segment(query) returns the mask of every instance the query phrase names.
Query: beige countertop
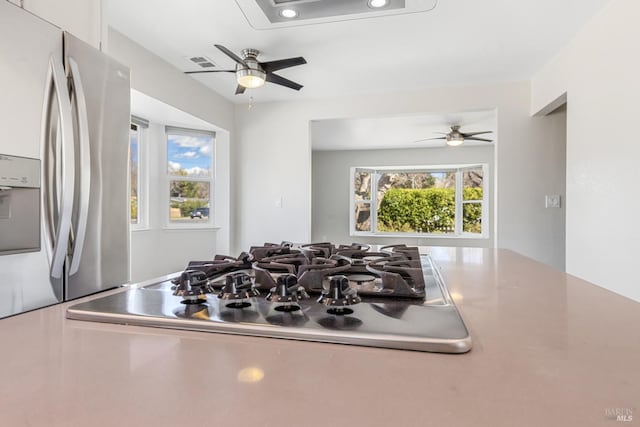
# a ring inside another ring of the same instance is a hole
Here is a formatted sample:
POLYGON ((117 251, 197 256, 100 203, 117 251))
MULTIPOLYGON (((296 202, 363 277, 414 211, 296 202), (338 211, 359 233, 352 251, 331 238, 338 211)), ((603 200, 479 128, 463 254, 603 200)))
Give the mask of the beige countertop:
POLYGON ((640 425, 640 304, 509 251, 462 248, 431 248, 432 253, 473 338, 473 351, 460 355, 440 354, 384 349, 83 322, 65 319, 65 304, 0 320, 0 426, 175 426, 179 425, 326 426, 597 426, 640 425), (609 417, 614 410, 632 417, 632 422, 617 421, 609 417))

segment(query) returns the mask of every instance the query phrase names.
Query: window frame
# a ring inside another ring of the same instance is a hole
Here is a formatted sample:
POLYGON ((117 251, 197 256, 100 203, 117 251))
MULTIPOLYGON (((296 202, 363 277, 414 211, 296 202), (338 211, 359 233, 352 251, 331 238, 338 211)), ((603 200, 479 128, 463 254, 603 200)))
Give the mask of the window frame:
POLYGON ((216 164, 217 155, 216 132, 211 130, 181 127, 164 125, 163 163, 164 189, 163 194, 165 202, 164 205, 164 220, 166 229, 215 229, 220 228, 215 225, 216 218, 215 187, 217 169, 216 164), (168 154, 169 134, 175 134, 187 136, 199 136, 206 135, 212 137, 212 141, 211 162, 210 167, 211 173, 209 177, 178 176, 170 174, 168 168, 169 161, 168 154), (172 181, 209 182, 209 217, 205 220, 199 220, 191 222, 186 222, 172 221, 170 214, 171 195, 170 194, 170 185, 172 181))
MULTIPOLYGON (((138 138, 138 154, 138 167, 137 176, 138 180, 137 187, 137 208, 138 214, 136 223, 131 223, 131 216, 129 213, 130 222, 130 230, 135 231, 148 229, 149 225, 149 210, 148 206, 149 196, 147 169, 147 152, 148 120, 134 116, 131 116, 130 123, 130 129, 135 126, 138 138)), ((129 203, 131 203, 131 183, 129 180, 129 186, 128 190, 129 196, 129 203)), ((129 175, 131 170, 131 164, 129 167, 129 175)), ((129 205, 129 212, 131 211, 131 205, 129 205)), ((131 144, 131 139, 128 143, 131 144)))
POLYGON ((401 237, 457 239, 490 239, 489 226, 490 222, 489 213, 489 193, 490 184, 489 165, 485 163, 471 163, 467 164, 410 166, 354 166, 350 168, 349 205, 349 236, 401 237), (420 233, 386 232, 378 231, 377 220, 378 200, 378 182, 381 174, 392 172, 402 173, 433 172, 456 172, 455 197, 455 224, 453 233, 420 233), (355 208, 357 203, 363 203, 355 198, 355 171, 367 171, 372 173, 370 200, 365 203, 370 203, 371 215, 371 231, 356 231, 355 208), (463 200, 463 190, 464 182, 462 174, 468 170, 482 168, 483 173, 482 200, 463 200), (482 209, 482 233, 463 232, 463 207, 465 203, 481 203, 482 209))

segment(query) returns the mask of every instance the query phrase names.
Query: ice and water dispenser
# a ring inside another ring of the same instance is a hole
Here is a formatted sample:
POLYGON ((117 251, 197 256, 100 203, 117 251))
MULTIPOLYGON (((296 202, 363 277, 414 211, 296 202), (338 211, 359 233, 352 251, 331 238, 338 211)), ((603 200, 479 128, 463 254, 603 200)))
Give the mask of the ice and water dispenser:
POLYGON ((0 154, 0 255, 12 254, 25 252, 40 251, 40 160, 29 158, 4 155, 0 154))

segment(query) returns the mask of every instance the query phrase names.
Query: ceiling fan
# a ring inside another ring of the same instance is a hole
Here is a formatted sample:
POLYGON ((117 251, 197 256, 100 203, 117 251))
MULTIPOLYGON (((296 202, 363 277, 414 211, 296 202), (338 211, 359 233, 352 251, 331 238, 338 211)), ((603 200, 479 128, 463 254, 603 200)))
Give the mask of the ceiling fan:
POLYGON ((457 146, 462 144, 466 140, 471 140, 489 142, 493 141, 489 139, 475 137, 478 135, 492 133, 492 131, 468 132, 460 132, 460 125, 452 125, 450 132, 447 133, 437 132, 445 136, 440 137, 428 138, 419 140, 414 142, 418 142, 430 140, 446 140, 447 145, 452 146, 457 146))
POLYGON ((287 87, 296 90, 300 90, 303 86, 274 73, 275 71, 307 63, 303 57, 299 57, 263 62, 259 62, 257 58, 260 52, 254 49, 245 49, 241 51, 242 58, 238 56, 224 46, 215 44, 216 47, 237 63, 235 70, 212 70, 190 71, 184 73, 189 74, 221 72, 235 73, 238 85, 235 93, 236 95, 244 93, 247 88, 256 88, 261 86, 268 82, 287 87))

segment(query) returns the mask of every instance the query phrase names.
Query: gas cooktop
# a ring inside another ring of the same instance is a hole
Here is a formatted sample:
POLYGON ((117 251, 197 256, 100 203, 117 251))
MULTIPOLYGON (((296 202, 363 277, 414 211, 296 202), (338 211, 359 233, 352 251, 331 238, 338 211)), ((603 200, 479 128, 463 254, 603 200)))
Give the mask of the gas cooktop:
POLYGON ((68 307, 67 317, 72 319, 189 330, 411 350, 450 353, 463 353, 471 350, 471 339, 441 276, 428 255, 420 254, 418 248, 398 245, 375 248, 362 244, 340 245, 321 243, 298 245, 284 242, 254 247, 236 257, 216 255, 213 260, 190 262, 185 270, 169 280, 130 286, 126 291, 98 298, 68 307))

